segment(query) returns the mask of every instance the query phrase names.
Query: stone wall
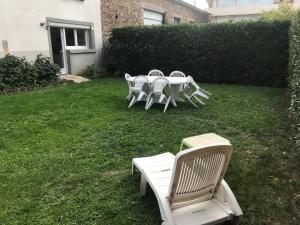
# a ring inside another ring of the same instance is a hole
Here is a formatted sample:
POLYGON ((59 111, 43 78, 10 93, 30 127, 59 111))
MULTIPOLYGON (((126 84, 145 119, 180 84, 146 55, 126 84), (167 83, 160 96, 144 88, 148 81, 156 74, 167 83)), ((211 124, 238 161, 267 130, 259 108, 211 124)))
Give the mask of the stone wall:
POLYGON ((165 22, 168 23, 173 23, 174 19, 174 17, 180 18, 182 23, 187 23, 191 22, 198 23, 208 22, 208 14, 204 12, 203 13, 179 3, 173 0, 141 0, 141 4, 142 8, 165 13, 165 22))
POLYGON ((101 8, 102 24, 103 40, 107 40, 111 33, 111 30, 114 28, 124 27, 125 26, 140 25, 143 23, 142 18, 143 17, 141 9, 140 0, 101 0, 101 8))
POLYGON ((101 0, 101 8, 102 24, 103 40, 106 41, 111 34, 112 29, 121 27, 137 25, 143 25, 143 9, 153 10, 164 14, 166 23, 174 23, 174 17, 180 18, 182 23, 194 22, 195 23, 207 22, 209 18, 208 14, 194 9, 179 3, 174 0, 101 0))

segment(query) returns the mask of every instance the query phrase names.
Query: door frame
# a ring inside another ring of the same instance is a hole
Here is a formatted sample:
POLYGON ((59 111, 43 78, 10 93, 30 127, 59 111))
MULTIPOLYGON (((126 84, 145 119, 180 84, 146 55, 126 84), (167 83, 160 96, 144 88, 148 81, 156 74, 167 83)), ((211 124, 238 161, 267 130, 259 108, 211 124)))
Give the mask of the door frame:
POLYGON ((68 57, 67 51, 69 50, 68 46, 66 46, 65 33, 65 28, 80 29, 86 29, 88 33, 87 45, 88 48, 84 48, 87 49, 94 49, 95 47, 94 25, 93 23, 89 22, 85 22, 73 20, 58 19, 56 18, 46 17, 46 27, 48 36, 49 50, 49 54, 52 61, 53 63, 53 55, 51 37, 50 29, 51 27, 55 27, 60 28, 63 55, 64 67, 62 72, 63 72, 68 75, 69 69, 70 64, 69 66, 70 61, 68 57))

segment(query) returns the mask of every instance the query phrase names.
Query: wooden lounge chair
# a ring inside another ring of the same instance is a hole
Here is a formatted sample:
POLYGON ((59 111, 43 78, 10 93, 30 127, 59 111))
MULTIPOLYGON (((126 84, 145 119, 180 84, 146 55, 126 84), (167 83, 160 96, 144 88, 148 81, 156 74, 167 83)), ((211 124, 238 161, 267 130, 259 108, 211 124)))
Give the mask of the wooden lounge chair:
POLYGON ((151 186, 157 198, 161 215, 162 225, 190 225, 217 224, 229 220, 238 222, 242 215, 242 212, 231 190, 223 178, 231 157, 232 147, 230 143, 225 144, 208 145, 204 145, 182 151, 175 156, 170 153, 166 153, 150 157, 132 159, 132 173, 136 167, 141 172, 140 195, 145 196, 147 182, 151 186))

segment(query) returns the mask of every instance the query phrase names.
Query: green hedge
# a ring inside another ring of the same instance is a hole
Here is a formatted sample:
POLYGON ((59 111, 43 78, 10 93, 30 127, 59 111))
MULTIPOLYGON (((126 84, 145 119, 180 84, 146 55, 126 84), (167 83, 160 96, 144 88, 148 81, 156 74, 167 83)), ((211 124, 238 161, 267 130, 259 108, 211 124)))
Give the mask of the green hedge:
POLYGON ((58 78, 57 74, 59 73, 59 67, 51 62, 50 58, 38 55, 36 60, 33 65, 27 61, 24 57, 17 57, 12 55, 8 55, 3 58, 0 58, 0 91, 3 92, 15 90, 24 88, 42 86, 53 84, 58 82, 58 78))
POLYGON ((299 149, 300 149, 300 13, 298 13, 291 26, 290 31, 289 65, 289 80, 290 102, 290 109, 294 124, 297 132, 296 135, 296 142, 299 149))
POLYGON ((134 75, 139 74, 144 74, 154 68, 160 69, 167 74, 174 70, 180 70, 193 76, 199 82, 230 83, 273 86, 286 86, 288 63, 288 38, 289 22, 260 22, 250 22, 228 23, 197 25, 186 25, 142 26, 121 28, 113 30, 112 35, 106 48, 106 66, 109 71, 118 71, 120 75, 126 72, 134 75))

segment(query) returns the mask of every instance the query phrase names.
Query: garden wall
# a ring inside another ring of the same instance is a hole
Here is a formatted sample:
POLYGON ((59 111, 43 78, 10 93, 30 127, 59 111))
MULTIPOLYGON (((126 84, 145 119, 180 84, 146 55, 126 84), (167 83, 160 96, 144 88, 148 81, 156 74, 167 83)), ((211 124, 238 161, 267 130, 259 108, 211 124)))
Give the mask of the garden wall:
POLYGON ((296 134, 296 143, 298 148, 300 149, 300 13, 298 13, 296 17, 292 23, 290 30, 290 36, 289 59, 289 80, 290 102, 290 110, 295 128, 297 133, 296 134))
POLYGON ((288 61, 288 38, 289 22, 240 22, 238 23, 230 23, 194 25, 139 26, 115 29, 106 49, 106 61, 105 63, 109 71, 116 71, 120 74, 129 73, 133 75, 141 74, 145 74, 150 70, 154 68, 161 69, 166 75, 174 70, 180 70, 192 76, 199 82, 220 83, 230 83, 269 86, 286 86, 287 81, 288 61))

